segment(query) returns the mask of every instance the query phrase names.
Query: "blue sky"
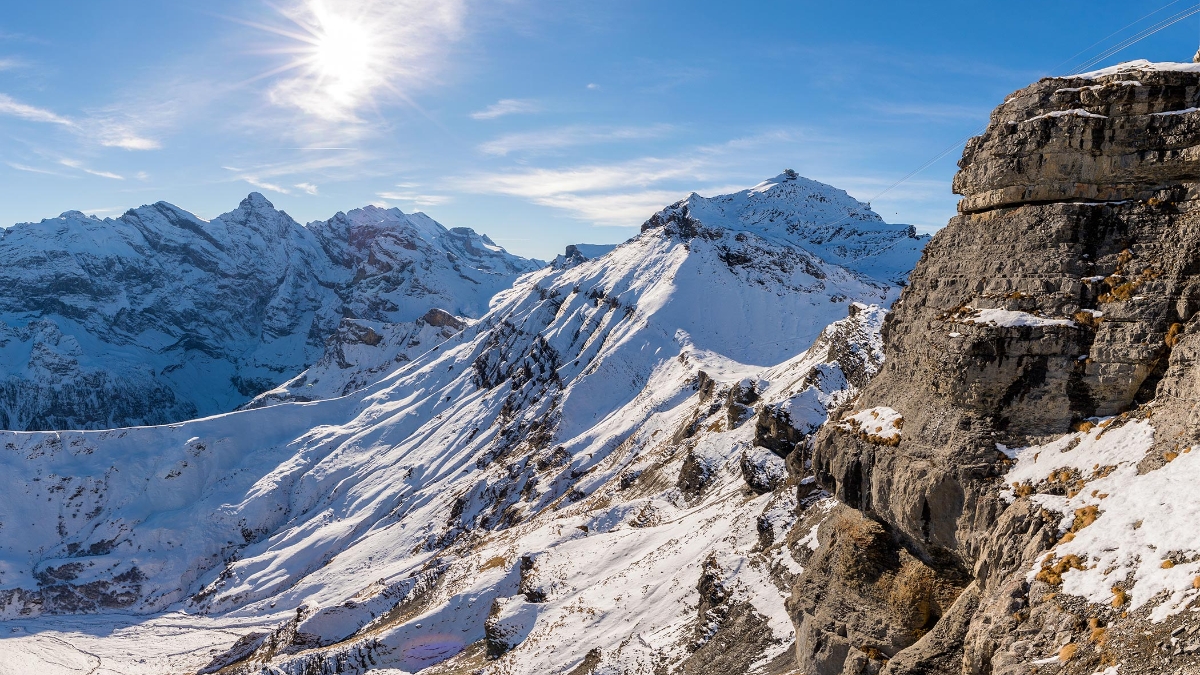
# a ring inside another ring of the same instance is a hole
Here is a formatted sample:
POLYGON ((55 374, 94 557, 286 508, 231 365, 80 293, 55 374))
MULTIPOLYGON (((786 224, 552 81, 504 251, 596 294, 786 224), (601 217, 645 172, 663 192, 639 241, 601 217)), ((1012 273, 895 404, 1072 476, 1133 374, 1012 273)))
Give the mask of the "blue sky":
MULTIPOLYGON (((1047 74, 1062 73, 1192 3, 1075 1, 780 2, 501 0, 209 0, 203 3, 120 0, 6 2, 0 17, 0 224, 37 220, 71 209, 112 217, 136 205, 166 200, 208 218, 229 210, 255 189, 303 223, 371 202, 424 211, 448 226, 473 226, 519 254, 547 258, 573 242, 615 242, 628 238, 654 210, 696 191, 706 195, 748 187, 789 167, 869 201, 895 181, 978 129, 1005 95, 1047 74)), ((933 232, 955 212, 950 186, 957 150, 872 203, 883 218, 933 232)), ((1200 37, 1200 14, 1098 63, 1097 67, 1134 58, 1189 61, 1200 37)))

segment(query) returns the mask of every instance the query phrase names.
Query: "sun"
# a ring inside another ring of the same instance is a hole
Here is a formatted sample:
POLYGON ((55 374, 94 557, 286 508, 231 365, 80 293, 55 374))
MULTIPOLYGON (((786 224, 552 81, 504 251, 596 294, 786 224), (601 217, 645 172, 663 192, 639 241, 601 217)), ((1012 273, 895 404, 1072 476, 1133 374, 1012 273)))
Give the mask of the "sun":
POLYGON ((375 78, 377 49, 375 36, 366 24, 328 10, 323 2, 312 2, 310 7, 317 24, 312 31, 314 37, 311 58, 313 68, 327 94, 345 103, 350 103, 372 85, 375 78))
POLYGON ((270 77, 291 71, 292 75, 276 82, 270 92, 273 100, 294 105, 323 118, 334 120, 354 119, 354 110, 367 100, 372 90, 388 83, 389 54, 379 36, 381 28, 370 20, 371 3, 338 3, 335 10, 323 0, 308 0, 292 10, 279 12, 302 31, 252 23, 248 24, 294 41, 288 46, 267 51, 290 55, 290 61, 258 77, 270 77))
POLYGON ((272 35, 254 46, 253 52, 285 57, 272 59, 273 66, 241 84, 270 79, 265 94, 272 104, 297 108, 324 121, 338 124, 367 122, 360 112, 378 112, 398 101, 419 111, 411 92, 440 83, 450 43, 462 37, 466 0, 265 0, 274 13, 268 21, 231 20, 272 35))

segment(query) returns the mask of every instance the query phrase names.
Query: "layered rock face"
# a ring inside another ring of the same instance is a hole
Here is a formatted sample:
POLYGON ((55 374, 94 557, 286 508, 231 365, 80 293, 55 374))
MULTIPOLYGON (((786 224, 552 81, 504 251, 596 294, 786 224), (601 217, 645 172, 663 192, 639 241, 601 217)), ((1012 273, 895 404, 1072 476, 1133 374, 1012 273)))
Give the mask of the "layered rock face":
MULTIPOLYGON (((1063 637, 1055 619, 1030 621, 1025 573, 1059 536, 1059 524, 1024 495, 1009 504, 1000 495, 1010 447, 1029 446, 1069 432, 1090 418, 1126 414, 1159 396, 1158 440, 1177 445, 1200 438, 1192 410, 1195 317, 1200 307, 1200 196, 1200 70, 1189 65, 1139 63, 1083 76, 1045 79, 1013 95, 993 113, 987 132, 968 142, 954 186, 963 197, 959 214, 931 241, 884 329, 886 365, 840 422, 827 425, 814 442, 814 468, 822 485, 857 512, 829 531, 828 541, 796 587, 792 609, 798 629, 797 658, 803 673, 1029 672, 1006 651, 1019 632, 1063 637), (868 573, 840 578, 837 551, 850 543, 873 562, 868 573), (887 618, 888 612, 908 615, 904 622, 887 618)), ((1063 660, 1060 672, 1090 673, 1104 669, 1099 646, 1063 660)))

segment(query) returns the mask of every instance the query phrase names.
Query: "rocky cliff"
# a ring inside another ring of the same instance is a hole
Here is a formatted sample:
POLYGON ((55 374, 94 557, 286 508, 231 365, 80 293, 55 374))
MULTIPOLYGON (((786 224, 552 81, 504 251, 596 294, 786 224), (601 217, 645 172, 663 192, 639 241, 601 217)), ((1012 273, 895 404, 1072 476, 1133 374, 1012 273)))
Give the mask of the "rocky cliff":
POLYGON ((1195 367, 1200 336, 1200 66, 1136 62, 1086 75, 1045 79, 1012 95, 993 113, 987 131, 967 144, 954 185, 962 197, 959 214, 931 242, 884 327, 885 366, 840 419, 825 426, 815 439, 813 465, 820 483, 846 505, 824 525, 823 545, 795 586, 790 606, 797 629, 797 664, 803 673, 1078 673, 1197 672, 1200 643, 1191 606, 1200 590, 1200 540, 1151 523, 1171 519, 1183 525, 1200 510, 1194 495, 1168 499, 1169 486, 1200 479, 1187 454, 1200 439, 1195 367))

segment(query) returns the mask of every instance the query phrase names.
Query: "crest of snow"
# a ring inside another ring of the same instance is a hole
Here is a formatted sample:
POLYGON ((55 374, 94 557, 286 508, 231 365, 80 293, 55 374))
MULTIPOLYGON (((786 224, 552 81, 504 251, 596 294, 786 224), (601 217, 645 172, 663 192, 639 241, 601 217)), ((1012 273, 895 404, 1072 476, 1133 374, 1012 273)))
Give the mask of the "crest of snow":
POLYGON ((1075 322, 1069 319, 1051 319, 1019 311, 1000 309, 984 309, 980 310, 973 310, 972 314, 965 318, 959 319, 961 323, 985 324, 1000 327, 1012 327, 1033 326, 1037 327, 1052 326, 1075 326, 1075 322))
POLYGON ((1083 87, 1061 88, 1055 91, 1058 92, 1078 92, 1086 90, 1096 90, 1101 89, 1106 86, 1114 85, 1121 86, 1132 86, 1139 87, 1143 86, 1141 82, 1134 80, 1122 80, 1108 83, 1101 85, 1092 85, 1083 87))
POLYGON ((1151 114, 1155 116, 1169 116, 1184 115, 1194 113, 1200 111, 1200 108, 1194 107, 1173 111, 1167 111, 1151 114))
POLYGON ((1124 72, 1141 71, 1186 72, 1200 72, 1200 64, 1192 63, 1168 62, 1153 62, 1143 59, 1139 59, 1121 63, 1107 68, 1071 76, 1071 78, 1088 79, 1095 79, 1124 72))
POLYGON ((1108 116, 1092 113, 1084 109, 1072 109, 1063 111, 1055 111, 1029 118, 1024 122, 1029 122, 1049 118, 1075 117, 1105 119, 1108 119, 1108 116))
MULTIPOLYGON (((1091 507, 1099 508, 1099 517, 1091 524, 1077 531, 1071 541, 1059 544, 1054 552, 1057 557, 1073 554, 1086 561, 1087 570, 1070 570, 1063 575, 1063 592, 1085 598, 1094 603, 1110 603, 1115 585, 1131 577, 1129 612, 1153 602, 1152 619, 1158 621, 1183 610, 1200 595, 1192 582, 1200 573, 1200 503, 1195 497, 1195 487, 1200 479, 1200 452, 1187 448, 1163 467, 1138 476, 1137 464, 1154 445, 1154 429, 1149 421, 1141 420, 1114 427, 1109 419, 1087 432, 1071 433, 1049 444, 1019 449, 1016 464, 1006 476, 1006 484, 1037 484, 1057 470, 1077 470, 1087 484, 1073 497, 1034 493, 1031 498, 1044 507, 1064 515, 1060 528, 1064 532, 1072 525, 1076 510, 1091 507), (1169 558, 1178 565, 1164 569, 1162 563, 1169 558)), ((1007 499, 1014 499, 1011 486, 1004 493, 1007 499)))
POLYGON ((852 415, 842 418, 838 428, 855 433, 864 433, 872 437, 877 437, 885 441, 898 441, 902 433, 903 418, 899 412, 889 407, 876 407, 863 410, 852 415))

